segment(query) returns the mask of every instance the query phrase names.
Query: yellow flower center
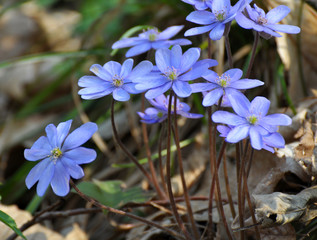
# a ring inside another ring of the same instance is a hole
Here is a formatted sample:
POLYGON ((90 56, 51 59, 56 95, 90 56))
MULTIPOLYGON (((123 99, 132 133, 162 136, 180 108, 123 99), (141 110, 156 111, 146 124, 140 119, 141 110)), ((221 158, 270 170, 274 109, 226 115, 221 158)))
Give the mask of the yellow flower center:
POLYGON ((51 151, 51 155, 49 156, 50 158, 54 163, 55 165, 57 160, 60 156, 61 158, 62 152, 60 149, 60 148, 57 147, 52 150, 51 151))
POLYGON ((123 85, 123 79, 118 76, 119 75, 114 75, 113 79, 112 77, 113 84, 114 86, 119 87, 123 85))
POLYGON ((163 114, 162 112, 158 112, 157 115, 158 118, 160 118, 164 115, 163 114))
POLYGON ((248 122, 249 122, 253 125, 254 125, 258 122, 258 118, 254 115, 252 115, 247 118, 248 122))
POLYGON ((221 86, 222 87, 227 87, 229 84, 231 80, 230 76, 225 74, 223 74, 223 75, 217 78, 216 80, 217 84, 221 86))
POLYGON ((177 70, 173 67, 171 68, 169 68, 165 73, 165 75, 168 79, 173 80, 177 79, 178 75, 177 70))
POLYGON ((151 41, 155 41, 157 37, 158 36, 154 33, 150 34, 149 35, 149 40, 151 41))
POLYGON ((221 11, 217 11, 214 13, 217 20, 221 22, 221 21, 225 20, 226 16, 226 12, 223 10, 219 10, 221 11))

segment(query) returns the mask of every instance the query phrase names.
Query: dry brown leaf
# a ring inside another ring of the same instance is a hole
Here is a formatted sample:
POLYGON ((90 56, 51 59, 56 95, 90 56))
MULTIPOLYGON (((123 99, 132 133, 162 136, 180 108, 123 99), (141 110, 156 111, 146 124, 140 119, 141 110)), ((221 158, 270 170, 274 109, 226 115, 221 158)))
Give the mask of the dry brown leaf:
POLYGON ((275 239, 282 240, 295 240, 296 238, 296 233, 294 228, 291 224, 287 224, 285 225, 267 229, 261 229, 260 232, 261 236, 261 240, 277 240, 275 239))
MULTIPOLYGON (((317 52, 316 44, 317 40, 317 14, 315 10, 306 3, 305 2, 303 7, 300 38, 301 52, 303 73, 307 89, 317 88, 317 81, 314 80, 317 78, 317 66, 315 63, 317 52)), ((304 97, 300 79, 301 79, 299 65, 300 67, 298 52, 297 36, 295 35, 281 33, 282 37, 276 39, 279 54, 286 68, 289 72, 289 93, 292 100, 296 102, 304 97)), ((286 18, 282 20, 282 24, 298 25, 298 21, 301 9, 300 5, 302 1, 298 0, 289 1, 281 0, 265 0, 264 3, 271 9, 279 5, 287 5, 291 10, 290 14, 286 18)))

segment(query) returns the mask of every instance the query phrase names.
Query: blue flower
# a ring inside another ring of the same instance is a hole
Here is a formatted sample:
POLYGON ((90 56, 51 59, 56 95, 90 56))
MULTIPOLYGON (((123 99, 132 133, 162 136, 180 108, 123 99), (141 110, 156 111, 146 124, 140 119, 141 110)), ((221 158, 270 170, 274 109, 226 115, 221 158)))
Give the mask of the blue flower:
POLYGON ((213 0, 211 4, 211 12, 207 11, 195 11, 189 14, 186 19, 187 20, 194 23, 205 25, 201 27, 197 27, 190 29, 185 32, 185 36, 189 36, 201 34, 210 31, 209 35, 210 39, 215 40, 219 40, 224 34, 227 23, 228 25, 235 18, 236 14, 244 9, 246 4, 250 3, 253 0, 240 0, 233 6, 231 6, 230 0, 213 0))
POLYGON ((137 83, 136 88, 141 91, 148 90, 145 95, 146 98, 151 99, 155 98, 172 88, 175 93, 178 97, 189 97, 192 91, 188 81, 190 81, 198 78, 208 70, 208 68, 217 64, 216 60, 209 59, 198 61, 200 54, 200 48, 191 48, 183 54, 180 46, 176 45, 170 50, 166 48, 157 50, 155 55, 156 63, 158 70, 157 69, 146 76, 146 80, 141 78, 133 80, 133 82, 137 83))
MULTIPOLYGON (((164 121, 168 116, 168 108, 169 100, 170 96, 165 97, 164 93, 154 99, 149 100, 150 104, 155 107, 154 108, 150 107, 145 110, 145 113, 139 112, 138 113, 141 118, 142 118, 141 122, 144 122, 148 124, 159 123, 164 121)), ((194 119, 204 117, 201 114, 189 113, 190 109, 189 105, 183 102, 180 102, 179 99, 176 99, 176 113, 184 117, 194 119)), ((174 112, 174 108, 172 105, 171 113, 173 114, 174 112)), ((172 97, 172 104, 174 104, 174 97, 172 97)))
MULTIPOLYGON (((251 103, 244 95, 240 95, 232 96, 231 93, 228 97, 236 114, 225 111, 216 111, 212 116, 212 120, 217 123, 221 123, 226 124, 232 127, 232 130, 228 133, 226 137, 226 141, 232 143, 236 143, 245 138, 250 137, 252 147, 258 150, 262 149, 264 145, 263 141, 263 137, 267 137, 271 134, 276 132, 279 125, 290 125, 292 121, 291 118, 284 114, 275 114, 267 115, 269 108, 270 104, 269 100, 263 97, 255 97, 251 103)), ((281 142, 272 142, 272 146, 279 145, 281 142)), ((272 141, 275 139, 272 136, 272 141)))
POLYGON ((49 124, 45 129, 47 136, 40 137, 33 145, 30 149, 25 149, 24 156, 28 161, 35 161, 42 160, 32 168, 25 180, 26 186, 30 189, 37 181, 37 194, 42 197, 50 183, 55 194, 59 196, 64 196, 68 194, 69 190, 69 181, 70 177, 77 179, 81 178, 85 175, 79 164, 84 164, 92 162, 96 157, 96 152, 92 149, 81 147, 80 146, 89 140, 97 130, 97 125, 94 123, 88 122, 75 130, 69 134, 72 120, 60 123, 56 128, 54 124, 49 124))
POLYGON ((131 98, 129 94, 137 94, 141 92, 135 88, 135 83, 131 82, 134 80, 142 79, 152 70, 153 66, 151 62, 147 61, 143 61, 137 65, 133 70, 133 59, 127 59, 122 65, 114 61, 110 61, 106 63, 103 67, 99 64, 95 64, 91 66, 90 71, 97 75, 95 76, 84 76, 79 79, 78 85, 83 88, 77 93, 84 99, 94 99, 102 97, 108 95, 112 93, 114 99, 118 101, 127 101, 131 98))
MULTIPOLYGON (((284 148, 285 144, 285 141, 282 135, 277 132, 276 132, 266 135, 262 136, 262 139, 263 143, 262 148, 273 153, 274 153, 274 148, 284 148)), ((218 124, 217 129, 220 133, 220 137, 222 137, 226 138, 227 136, 234 127, 231 126, 219 125, 218 124)))
POLYGON ((114 43, 112 46, 113 49, 133 47, 126 52, 126 57, 130 57, 138 55, 146 52, 152 49, 168 48, 169 47, 176 44, 181 45, 190 45, 191 41, 184 39, 168 40, 174 36, 185 26, 173 26, 168 28, 161 32, 159 32, 156 28, 148 30, 142 33, 137 37, 127 38, 122 39, 114 43))
MULTIPOLYGON (((208 81, 208 83, 197 83, 191 84, 191 86, 193 93, 198 92, 202 92, 209 91, 205 95, 203 99, 203 106, 210 106, 216 104, 220 98, 226 94, 229 94, 233 92, 237 94, 243 94, 239 91, 252 88, 265 84, 261 81, 253 79, 241 79, 243 72, 239 69, 230 69, 224 73, 220 76, 213 71, 209 70, 202 77, 208 81)), ((233 95, 235 94, 230 94, 233 95)))
POLYGON ((255 4, 253 9, 250 5, 247 5, 245 9, 246 9, 245 14, 241 13, 237 13, 236 18, 237 23, 242 27, 246 29, 253 29, 258 32, 259 32, 261 36, 267 39, 273 36, 278 37, 282 36, 276 32, 282 32, 292 34, 296 34, 300 32, 300 28, 296 26, 280 24, 276 24, 287 16, 290 10, 287 6, 281 5, 271 10, 265 14, 265 12, 255 4))
POLYGON ((181 0, 184 2, 194 6, 197 10, 204 10, 210 7, 213 0, 181 0))

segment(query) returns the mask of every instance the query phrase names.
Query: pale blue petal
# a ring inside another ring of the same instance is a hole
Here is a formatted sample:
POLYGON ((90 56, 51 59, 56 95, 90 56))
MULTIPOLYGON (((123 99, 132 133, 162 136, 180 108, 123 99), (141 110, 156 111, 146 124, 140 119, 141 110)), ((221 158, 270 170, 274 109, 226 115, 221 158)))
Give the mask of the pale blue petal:
POLYGON ((179 45, 183 46, 186 45, 190 45, 193 43, 189 40, 184 38, 179 38, 181 39, 169 40, 168 43, 170 45, 179 45))
POLYGON ((216 111, 212 116, 212 120, 217 123, 221 123, 233 126, 237 126, 243 124, 248 124, 248 123, 245 118, 244 118, 232 113, 224 111, 216 111))
POLYGON ((263 136, 263 143, 269 146, 275 147, 278 148, 284 148, 285 146, 285 141, 282 135, 278 133, 273 133, 267 136, 263 136))
POLYGON ((123 79, 124 79, 129 75, 131 71, 133 66, 133 61, 134 63, 133 59, 128 59, 124 61, 122 65, 120 74, 119 76, 123 79))
POLYGON ((75 179, 79 179, 83 177, 84 176, 84 172, 82 168, 74 161, 65 157, 62 157, 60 160, 64 166, 67 172, 71 177, 75 179))
POLYGON ((41 178, 40 176, 39 181, 37 185, 37 193, 39 196, 43 196, 51 181, 55 171, 55 165, 51 160, 49 163, 42 173, 41 178))
POLYGON ((251 103, 250 108, 250 113, 252 114, 256 114, 256 115, 264 117, 268 112, 270 105, 270 101, 264 97, 259 97, 254 98, 251 103))
POLYGON ((234 111, 239 115, 243 117, 247 117, 249 114, 250 103, 248 99, 240 92, 233 89, 227 88, 225 89, 226 93, 226 94, 231 104, 234 111))
POLYGON ((159 69, 162 73, 165 73, 171 66, 170 58, 171 52, 169 49, 165 49, 165 48, 163 49, 158 49, 156 52, 155 56, 156 64, 159 69))
POLYGON ((211 106, 215 104, 218 104, 218 101, 223 94, 223 89, 221 88, 215 88, 215 89, 207 93, 203 99, 203 103, 202 101, 203 106, 208 107, 206 106, 211 106))
POLYGON ((83 89, 78 92, 79 95, 81 95, 81 98, 84 99, 89 100, 93 99, 97 99, 105 96, 110 94, 111 93, 112 93, 115 88, 113 85, 112 87, 100 92, 95 92, 99 90, 95 88, 96 89, 87 89, 88 93, 84 94, 82 94, 82 91, 83 89))
POLYGON ((183 81, 187 81, 194 80, 201 77, 208 69, 208 64, 204 64, 206 65, 200 65, 197 67, 192 67, 192 69, 179 77, 179 80, 183 81))
POLYGON ((59 148, 61 148, 62 144, 64 141, 69 132, 72 122, 72 120, 68 120, 68 121, 60 123, 57 127, 57 143, 59 148))
POLYGON ((130 98, 130 96, 128 92, 122 88, 116 88, 113 92, 113 98, 118 101, 128 101, 130 98))
POLYGON ((110 83, 113 81, 112 80, 111 78, 111 82, 109 81, 105 82, 107 81, 101 79, 101 78, 93 76, 84 76, 80 78, 78 82, 78 86, 83 87, 97 87, 101 85, 104 85, 104 83, 110 83))
POLYGON ((181 64, 182 56, 182 50, 180 46, 178 45, 174 46, 171 50, 171 58, 170 60, 171 64, 175 69, 179 69, 181 64))
POLYGON ((50 163, 51 163, 50 158, 46 158, 35 165, 31 170, 27 176, 25 180, 26 185, 29 190, 39 179, 42 175, 45 170, 50 163))
POLYGON ((179 32, 181 31, 184 26, 182 25, 178 26, 172 26, 167 28, 160 33, 158 34, 157 39, 158 40, 165 40, 169 39, 173 37, 179 32))
POLYGON ((110 74, 110 72, 108 72, 105 68, 98 64, 94 64, 90 67, 90 71, 94 73, 97 76, 102 79, 107 81, 111 81, 113 75, 110 74))
POLYGON ((212 83, 216 83, 216 79, 219 77, 217 73, 211 70, 208 70, 202 77, 208 81, 212 83))
POLYGON ((215 23, 210 25, 205 26, 192 28, 186 31, 184 35, 185 36, 190 36, 197 35, 208 32, 209 31, 217 24, 215 23))
MULTIPOLYGON (((210 31, 209 35, 210 39, 215 40, 213 41, 219 40, 221 39, 224 33, 225 28, 225 24, 220 23, 218 24, 210 31)), ((219 1, 217 2, 222 2, 220 1, 219 1)))
POLYGON ((233 68, 235 69, 231 69, 225 72, 223 75, 229 75, 231 80, 231 83, 236 81, 240 79, 241 78, 243 74, 242 70, 241 70, 237 68, 233 68))
POLYGON ((202 92, 208 91, 217 87, 220 87, 216 84, 210 83, 194 83, 190 85, 192 89, 192 91, 193 93, 202 92))
POLYGON ((129 93, 130 94, 138 94, 143 92, 144 90, 135 89, 137 88, 135 86, 137 85, 134 83, 126 83, 128 84, 124 84, 122 87, 122 89, 123 89, 129 93))
MULTIPOLYGON (((116 87, 111 83, 106 83, 105 81, 102 85, 90 87, 87 87, 80 90, 78 92, 79 95, 84 95, 101 94, 102 92, 103 96, 107 95, 113 92, 116 87)), ((84 98, 84 96, 81 97, 84 98)))
POLYGON ((206 25, 213 23, 215 20, 215 15, 208 11, 193 11, 195 12, 191 12, 186 18, 186 20, 191 22, 199 24, 206 25))
POLYGON ((250 130, 250 135, 251 145, 254 149, 258 150, 262 149, 263 141, 262 142, 262 137, 257 130, 253 127, 251 127, 250 130))
POLYGON ((72 160, 73 161, 77 164, 86 164, 91 162, 95 160, 97 155, 96 156, 96 151, 92 149, 83 147, 80 147, 73 149, 66 152, 62 155, 65 157, 72 160))
POLYGON ((98 129, 97 124, 90 122, 84 124, 83 125, 76 129, 66 137, 65 141, 62 148, 62 151, 65 152, 69 150, 73 149, 83 144, 89 140, 92 136, 98 129))
POLYGON ((114 49, 120 48, 124 48, 133 46, 147 42, 148 41, 144 39, 140 39, 139 37, 133 37, 129 38, 125 38, 118 41, 113 44, 112 47, 114 49))
POLYGON ((165 84, 171 81, 165 77, 161 75, 156 75, 158 76, 153 76, 153 78, 147 78, 143 79, 143 82, 136 85, 136 89, 141 90, 145 90, 153 88, 156 88, 165 84))
POLYGON ((245 16, 245 15, 241 13, 237 13, 235 19, 236 21, 242 28, 249 29, 253 28, 254 24, 255 25, 257 24, 251 20, 245 16))
POLYGON ((69 192, 69 180, 70 178, 68 173, 61 162, 62 161, 58 161, 55 166, 55 170, 54 175, 51 182, 51 186, 55 194, 59 196, 66 196, 69 192))
POLYGON ((201 118, 205 115, 192 113, 181 111, 177 111, 177 115, 178 114, 182 116, 187 118, 194 119, 196 119, 201 118))
POLYGON ((267 27, 275 31, 280 32, 291 34, 297 34, 299 33, 301 29, 299 27, 291 25, 279 24, 274 24, 270 25, 267 25, 267 27))
POLYGON ((144 76, 148 74, 152 71, 153 67, 153 64, 149 61, 146 60, 141 62, 137 65, 136 65, 129 75, 127 76, 127 80, 129 80, 133 82, 136 80, 136 81, 140 78, 144 78, 144 76))
POLYGON ((121 64, 117 62, 114 61, 110 61, 105 64, 104 64, 103 68, 110 74, 111 78, 112 79, 115 75, 119 76, 121 71, 121 64))
POLYGON ((231 128, 227 126, 223 125, 217 125, 217 129, 220 134, 220 137, 227 137, 228 134, 231 130, 231 128))
POLYGON ((211 2, 212 11, 215 15, 216 14, 220 12, 226 13, 224 14, 227 15, 231 8, 231 5, 230 0, 215 0, 211 2))
POLYGON ((25 149, 24 152, 24 157, 29 161, 37 161, 43 159, 47 157, 51 154, 51 150, 45 149, 25 149))
POLYGON ((264 85, 264 82, 260 81, 261 80, 251 79, 240 79, 240 80, 230 83, 230 87, 236 89, 241 89, 239 90, 245 89, 249 89, 260 86, 264 85))
POLYGON ((242 140, 243 139, 247 138, 249 134, 250 125, 241 125, 234 127, 228 134, 225 141, 232 143, 236 143, 242 140))
POLYGON ((162 86, 149 90, 145 93, 145 97, 148 99, 152 99, 155 98, 169 90, 171 88, 172 84, 171 82, 168 82, 162 86))
POLYGON ((190 86, 189 83, 181 81, 175 81, 172 86, 173 89, 175 93, 178 97, 182 97, 181 98, 190 96, 190 95, 192 91, 190 86))
POLYGON ((271 10, 266 14, 266 18, 268 19, 268 24, 274 24, 279 22, 289 14, 290 10, 290 8, 286 6, 282 5, 280 5, 271 10))
MULTIPOLYGON (((180 73, 183 73, 187 71, 196 63, 200 56, 200 48, 190 48, 184 53, 181 60, 180 73)), ((207 67, 208 69, 208 66, 207 67)))
POLYGON ((150 50, 152 46, 150 42, 147 42, 143 43, 133 47, 127 51, 126 56, 127 57, 131 57, 139 55, 146 52, 150 50))
POLYGON ((55 126, 56 125, 50 124, 48 125, 47 125, 45 129, 47 136, 48 141, 52 148, 56 148, 57 146, 57 130, 55 126))
POLYGON ((284 125, 286 126, 291 124, 292 123, 292 119, 288 116, 284 114, 281 114, 278 113, 274 114, 268 115, 263 118, 262 117, 262 121, 268 124, 273 125, 284 125))

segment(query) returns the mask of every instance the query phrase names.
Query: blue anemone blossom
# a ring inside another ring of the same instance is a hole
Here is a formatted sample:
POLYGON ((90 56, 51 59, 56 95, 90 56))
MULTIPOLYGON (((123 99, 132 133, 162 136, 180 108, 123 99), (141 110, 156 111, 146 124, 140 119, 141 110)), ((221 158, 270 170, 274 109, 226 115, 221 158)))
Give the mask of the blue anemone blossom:
POLYGON ((194 6, 197 10, 204 10, 210 7, 213 0, 181 0, 184 2, 194 6))
POLYGON ((104 66, 97 64, 92 65, 90 69, 96 76, 84 76, 79 79, 78 84, 80 87, 84 87, 77 93, 84 99, 93 99, 100 98, 107 95, 112 94, 114 99, 118 101, 128 101, 130 98, 130 94, 137 94, 143 92, 134 88, 136 84, 131 81, 141 79, 151 71, 153 67, 152 63, 148 61, 143 61, 140 63, 133 69, 133 59, 126 59, 122 65, 118 62, 112 61, 107 62, 104 66))
MULTIPOLYGON (((255 79, 240 79, 243 74, 242 70, 238 69, 230 69, 224 73, 220 76, 215 72, 209 69, 202 77, 208 81, 208 83, 194 83, 190 85, 192 89, 193 93, 200 92, 208 92, 204 96, 202 103, 204 107, 209 106, 216 104, 223 95, 232 93, 241 94, 240 90, 250 89, 264 84, 263 82, 255 79)), ((235 94, 230 95, 235 96, 235 94)))
MULTIPOLYGON (((245 138, 250 137, 251 145, 253 148, 258 150, 262 149, 264 145, 263 141, 263 137, 267 137, 271 134, 276 132, 279 125, 290 125, 292 121, 291 118, 284 114, 275 114, 267 115, 270 105, 270 101, 264 97, 255 97, 250 104, 249 100, 243 95, 232 96, 231 93, 228 97, 236 114, 225 111, 216 111, 212 116, 212 120, 217 123, 222 123, 227 125, 232 126, 232 130, 228 133, 226 137, 226 141, 232 143, 236 143, 245 138)), ((280 144, 279 142, 272 142, 272 146, 280 144)), ((270 140, 274 141, 274 137, 270 140)))
POLYGON ((282 36, 276 32, 281 32, 291 34, 296 34, 300 32, 300 28, 296 26, 281 24, 276 24, 279 22, 289 14, 290 8, 286 6, 281 5, 271 10, 266 14, 263 9, 259 8, 255 3, 253 8, 248 4, 245 9, 244 13, 241 12, 237 13, 236 18, 237 23, 242 27, 246 29, 253 29, 258 32, 259 32, 261 36, 267 39, 273 36, 276 37, 280 37, 282 36))
MULTIPOLYGON (((284 148, 285 146, 285 141, 283 137, 280 133, 276 132, 274 132, 267 135, 262 136, 262 139, 263 143, 262 148, 272 153, 276 152, 274 150, 274 148, 284 148)), ((234 127, 231 126, 219 125, 216 127, 220 134, 220 137, 222 137, 226 138, 227 136, 234 127)))
POLYGON ((211 12, 206 10, 198 11, 191 12, 186 18, 186 20, 197 24, 205 25, 206 26, 191 28, 185 32, 185 36, 189 36, 201 34, 207 32, 209 32, 210 39, 215 40, 220 40, 223 35, 224 35, 226 26, 228 24, 234 19, 237 13, 242 11, 248 3, 249 3, 253 0, 240 0, 233 6, 231 6, 230 0, 213 0, 210 6, 211 12))
POLYGON ((70 177, 77 179, 82 178, 84 175, 83 169, 78 165, 89 163, 96 159, 96 154, 95 150, 83 147, 80 146, 88 141, 97 130, 97 124, 90 122, 86 123, 69 134, 72 120, 60 123, 57 127, 51 123, 45 129, 47 136, 41 136, 33 145, 30 149, 25 149, 24 156, 28 161, 42 160, 33 167, 27 176, 25 181, 26 185, 29 189, 37 182, 37 194, 42 197, 50 183, 55 194, 59 196, 64 196, 68 194, 69 190, 69 181, 70 177))
POLYGON ((141 91, 147 91, 145 95, 146 99, 152 99, 157 97, 172 88, 175 93, 178 97, 188 97, 192 92, 190 85, 188 81, 194 80, 202 76, 208 69, 210 67, 217 65, 217 60, 207 59, 199 61, 200 53, 200 48, 191 48, 183 54, 180 45, 176 45, 171 49, 165 48, 157 50, 155 56, 156 64, 157 68, 149 74, 143 79, 139 78, 132 81, 138 84, 134 87, 141 91))
POLYGON ((120 40, 114 43, 112 46, 113 49, 133 47, 126 52, 126 57, 132 57, 146 52, 150 50, 150 49, 154 49, 167 48, 173 45, 190 45, 191 41, 187 39, 181 38, 182 39, 168 40, 173 37, 177 34, 177 33, 181 31, 184 26, 180 25, 181 26, 172 26, 168 28, 161 32, 157 28, 153 28, 143 32, 136 37, 126 38, 120 40))
MULTIPOLYGON (((153 99, 149 100, 150 104, 154 107, 147 108, 144 113, 140 112, 138 112, 139 116, 143 119, 140 121, 148 124, 159 123, 164 121, 168 116, 168 108, 169 100, 170 96, 168 95, 167 97, 163 94, 153 99)), ((184 117, 194 119, 203 117, 203 115, 201 114, 190 113, 190 106, 182 101, 181 103, 179 99, 176 99, 176 114, 180 115, 184 117)), ((172 105, 171 113, 173 114, 174 112, 174 108, 172 105)), ((172 97, 172 104, 174 104, 174 97, 172 97)))

